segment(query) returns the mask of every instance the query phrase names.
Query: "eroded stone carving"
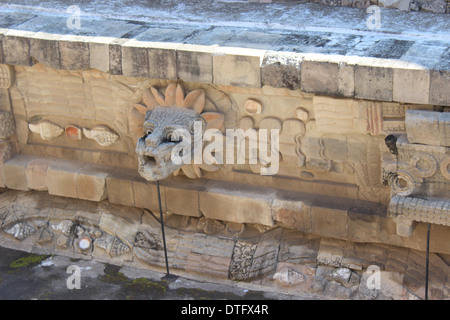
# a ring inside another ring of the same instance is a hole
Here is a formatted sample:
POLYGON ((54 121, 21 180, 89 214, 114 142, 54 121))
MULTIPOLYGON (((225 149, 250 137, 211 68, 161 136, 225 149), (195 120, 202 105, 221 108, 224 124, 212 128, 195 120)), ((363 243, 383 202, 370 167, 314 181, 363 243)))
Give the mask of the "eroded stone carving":
POLYGON ((12 83, 12 73, 10 68, 8 65, 0 64, 0 88, 6 89, 10 87, 12 83))
POLYGON ((274 274, 273 279, 275 280, 284 286, 292 287, 302 283, 305 281, 305 276, 299 272, 298 272, 291 268, 287 267, 280 269, 279 271, 274 274))
POLYGON ((445 200, 427 200, 410 197, 397 196, 392 197, 389 207, 389 213, 397 224, 397 234, 404 236, 411 236, 414 229, 414 221, 450 226, 450 202, 445 200))
POLYGON ((0 140, 5 140, 9 138, 15 134, 15 128, 14 119, 12 113, 7 111, 0 111, 0 140))
POLYGON ((13 226, 9 228, 5 228, 5 232, 12 235, 17 239, 21 241, 28 237, 29 236, 35 233, 37 231, 31 226, 30 226, 23 222, 20 222, 13 225, 13 226))
POLYGON ((94 140, 101 146, 105 147, 110 146, 115 143, 118 139, 119 135, 107 127, 106 126, 98 125, 100 126, 96 126, 91 129, 85 128, 83 128, 83 132, 85 136, 89 139, 93 139, 94 140))
POLYGON ((70 125, 65 127, 65 131, 66 137, 72 140, 81 140, 82 138, 82 130, 78 126, 72 125, 70 125))
POLYGON ((153 181, 164 179, 173 173, 177 174, 180 168, 189 178, 196 178, 201 176, 200 165, 184 165, 184 163, 176 164, 171 160, 171 154, 176 145, 182 141, 182 137, 177 133, 177 129, 184 129, 191 134, 191 154, 194 154, 194 145, 203 135, 194 136, 194 122, 202 122, 202 133, 208 129, 221 129, 224 121, 224 115, 217 112, 203 112, 205 104, 205 93, 202 89, 190 91, 186 96, 180 84, 170 84, 163 95, 155 86, 143 91, 143 101, 145 105, 135 105, 134 109, 145 116, 143 130, 145 135, 138 140, 136 148, 139 164, 138 170, 141 176, 148 180, 153 181))
POLYGON ((250 278, 251 274, 251 268, 253 259, 257 246, 246 242, 238 241, 235 246, 233 250, 232 260, 230 264, 229 275, 230 279, 235 280, 245 280, 250 278))
POLYGON ((39 134, 42 139, 45 140, 51 140, 61 135, 64 131, 64 129, 57 125, 49 121, 45 120, 34 123, 29 123, 29 129, 34 133, 35 133, 39 134))
POLYGON ((405 120, 408 141, 411 143, 416 143, 439 146, 450 146, 450 112, 438 112, 418 110, 407 110, 405 120))
POLYGON ((383 175, 391 189, 392 195, 389 206, 389 214, 397 225, 397 234, 404 236, 409 236, 413 233, 416 222, 421 222, 445 225, 449 225, 450 211, 450 202, 448 198, 449 183, 449 166, 450 160, 448 134, 448 113, 419 110, 406 110, 406 135, 396 136, 391 135, 386 138, 386 143, 390 150, 396 157, 383 157, 383 175))
POLYGON ((79 254, 83 256, 88 256, 94 254, 98 257, 104 256, 113 258, 126 255, 131 249, 130 244, 134 244, 134 234, 131 227, 122 218, 118 217, 113 221, 109 221, 107 212, 102 223, 99 223, 104 208, 96 207, 91 208, 85 207, 86 211, 70 209, 70 199, 59 199, 65 209, 59 209, 51 208, 53 201, 53 196, 36 192, 30 192, 19 194, 10 191, 9 196, 14 200, 14 204, 0 208, 0 215, 6 215, 0 230, 10 236, 13 245, 23 249, 37 245, 43 248, 51 248, 72 254, 79 254), (122 229, 113 228, 114 222, 121 223, 122 229))
POLYGON ((249 99, 245 102, 244 107, 247 113, 252 114, 257 114, 257 115, 261 114, 262 110, 262 106, 260 102, 253 99, 249 99))

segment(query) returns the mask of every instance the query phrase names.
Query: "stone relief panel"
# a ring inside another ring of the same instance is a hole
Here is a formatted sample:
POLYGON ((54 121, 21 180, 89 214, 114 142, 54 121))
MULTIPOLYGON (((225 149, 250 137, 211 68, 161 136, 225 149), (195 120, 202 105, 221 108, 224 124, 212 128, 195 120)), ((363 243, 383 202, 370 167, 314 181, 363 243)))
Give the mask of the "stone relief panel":
POLYGON ((11 192, 3 196, 0 206, 0 215, 5 217, 1 226, 1 231, 4 235, 3 241, 10 241, 9 246, 22 248, 26 250, 36 246, 40 247, 44 251, 57 252, 83 258, 93 255, 100 260, 118 258, 131 260, 131 249, 134 244, 134 237, 142 212, 137 209, 127 209, 127 213, 121 212, 119 206, 103 205, 96 206, 89 202, 55 197, 44 193, 34 192, 20 193, 11 192), (138 221, 132 221, 131 216, 138 221))
POLYGON ((10 97, 18 134, 18 139, 22 152, 35 155, 84 161, 110 165, 117 165, 131 168, 136 166, 136 160, 133 154, 134 147, 131 140, 127 135, 128 128, 126 110, 130 100, 135 91, 135 80, 111 76, 95 70, 85 71, 70 71, 56 70, 37 64, 32 67, 14 67, 15 73, 15 82, 9 89, 10 97))
POLYGON ((13 136, 14 136, 16 132, 15 128, 15 124, 13 115, 8 111, 0 111, 0 141, 4 141, 9 139, 13 136))
POLYGON ((367 109, 356 100, 350 99, 335 99, 326 97, 316 96, 313 98, 315 121, 316 129, 323 132, 338 133, 352 132, 359 133, 367 133, 366 115, 367 109))
POLYGON ((39 134, 40 138, 44 140, 50 140, 54 139, 59 136, 64 132, 64 129, 57 125, 49 121, 44 120, 36 123, 29 123, 28 128, 34 133, 39 134))
POLYGON ((450 162, 450 143, 447 137, 447 128, 450 122, 447 112, 440 112, 421 110, 407 110, 406 115, 406 135, 395 136, 391 135, 386 138, 386 144, 390 145, 391 154, 383 156, 383 177, 385 181, 391 188, 391 198, 389 208, 389 214, 397 225, 397 231, 399 235, 410 236, 414 230, 416 222, 423 222, 444 225, 448 225, 448 220, 450 216, 448 193, 450 186, 449 166, 450 162))
MULTIPOLYGON (((251 128, 257 131, 263 128, 280 130, 279 144, 280 158, 280 167, 277 176, 311 183, 311 189, 317 180, 343 189, 332 195, 339 196, 345 195, 363 200, 387 203, 388 189, 382 185, 381 150, 386 147, 381 139, 384 133, 383 122, 383 107, 382 103, 323 97, 313 97, 312 102, 299 96, 295 108, 293 101, 277 115, 275 106, 280 107, 281 103, 285 98, 278 100, 276 96, 266 100, 249 96, 246 100, 239 97, 243 112, 238 124, 241 129, 246 130, 251 128), (346 188, 352 183, 358 190, 355 195, 346 188), (265 110, 259 115, 258 110, 265 110), (265 105, 272 103, 270 107, 265 105)), ((251 172, 256 174, 260 172, 261 164, 249 166, 251 172)), ((251 151, 247 146, 246 153, 249 160, 251 151)), ((266 140, 270 149, 270 139, 266 140)))
MULTIPOLYGON (((386 147, 381 139, 386 134, 403 134, 411 130, 405 120, 410 111, 435 109, 435 107, 315 96, 287 90, 270 88, 252 89, 216 87, 190 83, 111 76, 97 71, 70 72, 54 70, 38 64, 32 67, 8 67, 9 76, 3 76, 3 81, 9 88, 20 145, 24 153, 71 159, 136 169, 159 164, 166 160, 169 149, 163 151, 165 156, 149 153, 149 147, 139 147, 139 153, 135 153, 137 142, 145 136, 144 123, 169 116, 173 120, 180 110, 193 110, 193 121, 198 116, 207 124, 203 128, 232 129, 255 129, 258 134, 261 129, 280 129, 279 151, 280 167, 276 175, 292 182, 281 185, 287 189, 298 190, 295 183, 303 183, 303 190, 308 190, 308 184, 317 189, 324 185, 343 190, 329 194, 386 203, 388 189, 382 184, 383 180, 387 183, 389 174, 381 166, 382 151, 386 147)), ((209 179, 240 180, 239 172, 244 171, 254 175, 245 182, 262 184, 269 180, 259 176, 261 168, 268 165, 260 161, 256 164, 225 166, 198 164, 170 168, 168 175, 181 173, 190 178, 204 177, 209 179)), ((410 177, 405 173, 405 181, 431 178, 422 176, 432 171, 432 167, 424 169, 425 163, 433 163, 428 156, 417 155, 408 160, 408 165, 416 166, 416 172, 410 177)), ((445 158, 436 159, 436 169, 446 175, 445 158)), ((391 185, 400 189, 405 182, 400 179, 398 183, 391 181, 391 185)), ((246 149, 246 162, 253 160, 254 155, 246 149)), ((267 151, 272 147, 269 135, 266 139, 267 151)), ((439 134, 446 140, 445 125, 439 134)), ((434 183, 433 192, 438 193, 440 187, 434 183)), ((402 168, 396 175, 402 177, 402 168)), ((5 132, 9 130, 5 123, 5 132)))
POLYGON ((14 73, 12 68, 7 65, 0 64, 0 165, 7 161, 19 152, 17 142, 16 125, 13 113, 11 111, 11 103, 8 89, 14 82, 14 73))
MULTIPOLYGON (((336 298, 336 292, 339 298, 345 299, 362 297, 366 299, 367 266, 375 264, 383 270, 383 277, 388 277, 390 273, 398 278, 395 283, 396 299, 407 299, 412 292, 415 299, 423 293, 425 252, 381 243, 360 243, 317 236, 280 227, 258 228, 249 224, 243 225, 228 223, 226 228, 204 228, 209 223, 203 218, 168 215, 167 220, 166 236, 169 264, 172 271, 224 279, 249 282, 272 289, 276 286, 285 292, 307 292, 336 298)), ((164 270, 165 264, 160 224, 156 217, 146 210, 136 210, 103 202, 92 202, 49 195, 41 192, 20 192, 12 190, 0 194, 0 242, 2 246, 19 249, 37 254, 57 254, 77 259, 96 260, 120 266, 127 266, 153 270, 164 270)), ((431 253, 430 288, 434 298, 440 299, 448 297, 448 282, 444 281, 449 267, 440 254, 431 253)), ((385 299, 381 292, 371 292, 371 299, 385 299)), ((415 199, 418 213, 427 205, 415 199)), ((392 298, 392 285, 384 292, 392 298)))
POLYGON ((240 92, 231 94, 238 105, 240 112, 240 119, 237 127, 243 130, 254 129, 257 137, 254 141, 246 140, 245 152, 247 160, 253 159, 253 162, 245 166, 235 166, 235 170, 242 170, 251 172, 255 174, 259 174, 262 167, 269 167, 269 162, 261 158, 256 159, 261 150, 249 150, 249 144, 253 142, 256 145, 262 143, 269 154, 273 146, 270 135, 272 129, 279 130, 279 144, 278 148, 279 158, 279 169, 276 175, 298 178, 301 171, 299 170, 304 164, 305 157, 300 148, 300 141, 306 132, 306 124, 309 120, 313 120, 309 108, 299 106, 302 102, 306 101, 304 96, 300 94, 296 94, 283 96, 284 91, 269 90, 266 95, 246 95, 240 92), (261 129, 267 130, 267 136, 260 136, 261 129))
POLYGON ((28 127, 32 133, 38 134, 42 140, 46 140, 48 141, 53 140, 65 133, 64 137, 73 140, 80 140, 84 137, 95 141, 99 145, 103 147, 108 147, 114 144, 119 138, 118 134, 104 125, 97 125, 90 129, 88 128, 83 128, 73 125, 69 125, 64 128, 48 120, 39 120, 28 123, 28 127))
POLYGON ((83 128, 84 137, 85 136, 89 139, 95 140, 100 146, 107 147, 112 145, 119 139, 119 135, 110 129, 106 126, 96 126, 91 129, 85 128, 83 128))

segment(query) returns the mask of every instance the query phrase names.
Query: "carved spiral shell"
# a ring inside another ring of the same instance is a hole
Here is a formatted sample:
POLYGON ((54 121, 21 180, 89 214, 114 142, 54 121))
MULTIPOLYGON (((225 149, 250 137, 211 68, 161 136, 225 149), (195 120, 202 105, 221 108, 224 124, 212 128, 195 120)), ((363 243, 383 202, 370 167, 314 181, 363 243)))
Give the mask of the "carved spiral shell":
POLYGON ((33 132, 39 134, 43 140, 51 140, 57 137, 63 133, 64 129, 57 125, 49 121, 45 120, 37 123, 29 123, 29 129, 33 132))
POLYGON ((83 132, 84 134, 87 138, 95 140, 98 144, 105 147, 109 146, 113 144, 118 140, 119 136, 119 135, 114 132, 107 127, 105 126, 96 126, 91 129, 83 128, 83 132))

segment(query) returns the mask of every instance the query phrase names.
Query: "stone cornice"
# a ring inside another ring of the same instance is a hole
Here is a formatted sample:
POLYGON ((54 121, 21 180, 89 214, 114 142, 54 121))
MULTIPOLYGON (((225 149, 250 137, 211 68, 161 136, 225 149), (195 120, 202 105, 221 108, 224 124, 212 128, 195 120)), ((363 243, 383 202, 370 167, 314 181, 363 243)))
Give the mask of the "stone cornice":
POLYGON ((45 17, 37 15, 26 14, 22 19, 15 17, 7 28, 0 29, 0 63, 12 65, 30 66, 38 62, 57 69, 72 70, 86 70, 92 68, 115 75, 207 83, 220 85, 259 88, 265 85, 330 96, 419 104, 429 104, 450 106, 450 70, 446 53, 449 49, 445 34, 432 41, 406 39, 405 34, 365 33, 358 35, 360 44, 340 43, 329 47, 312 44, 314 53, 309 53, 311 49, 304 50, 304 38, 329 41, 339 35, 345 43, 354 34, 330 34, 320 32, 312 38, 311 32, 299 30, 297 34, 284 34, 280 31, 259 30, 255 31, 242 28, 240 35, 233 38, 233 28, 226 40, 220 38, 221 32, 218 27, 210 28, 189 25, 171 27, 167 25, 157 26, 143 25, 133 21, 107 20, 92 22, 85 27, 87 36, 72 34, 76 33, 57 23, 66 21, 67 17, 45 17), (260 49, 254 48, 254 44, 245 42, 261 41, 260 49), (46 19, 55 19, 55 26, 51 28, 46 19), (356 48, 362 44, 367 48, 362 51, 356 48), (39 27, 39 22, 48 24, 44 27, 39 27))

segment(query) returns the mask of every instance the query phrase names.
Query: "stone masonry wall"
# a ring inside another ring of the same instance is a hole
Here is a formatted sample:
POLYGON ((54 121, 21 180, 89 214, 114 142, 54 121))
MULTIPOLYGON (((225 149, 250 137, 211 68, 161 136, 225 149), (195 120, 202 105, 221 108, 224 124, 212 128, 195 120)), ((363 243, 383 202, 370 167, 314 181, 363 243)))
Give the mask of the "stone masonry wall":
MULTIPOLYGON (((397 51, 378 58, 351 54, 362 47, 348 45, 341 54, 302 53, 217 45, 184 43, 181 39, 196 39, 220 36, 220 30, 146 27, 119 20, 109 36, 71 35, 14 28, 4 21, 6 29, 0 29, 0 219, 0 243, 5 246, 36 252, 49 252, 146 268, 164 266, 157 215, 159 211, 156 183, 144 179, 140 174, 136 144, 144 135, 144 119, 156 106, 170 108, 191 106, 207 124, 225 134, 226 129, 279 130, 279 168, 274 175, 261 175, 270 165, 249 152, 256 137, 246 137, 244 164, 186 164, 160 183, 162 206, 169 228, 169 261, 178 272, 196 274, 208 269, 207 276, 234 281, 248 281, 290 292, 299 290, 346 299, 357 298, 423 298, 424 253, 426 246, 427 224, 431 224, 432 298, 448 298, 450 239, 449 227, 450 151, 449 137, 450 79, 444 46, 437 57, 426 57, 422 42, 375 40, 366 35, 359 40, 371 50, 390 43, 397 51), (389 284, 384 291, 367 291, 365 270, 374 265, 379 267, 389 284), (409 47, 422 53, 423 65, 408 61, 409 47)), ((312 38, 272 33, 274 42, 295 44, 300 38, 309 43, 312 38)), ((240 30, 235 36, 260 39, 267 34, 240 30)), ((257 148, 271 150, 272 137, 259 137, 257 148)), ((33 26, 44 18, 17 15, 33 26)))

